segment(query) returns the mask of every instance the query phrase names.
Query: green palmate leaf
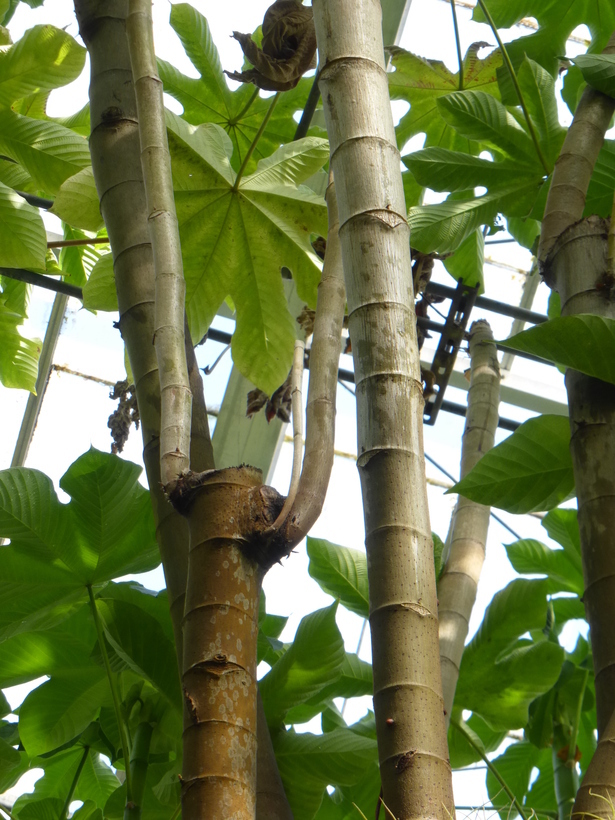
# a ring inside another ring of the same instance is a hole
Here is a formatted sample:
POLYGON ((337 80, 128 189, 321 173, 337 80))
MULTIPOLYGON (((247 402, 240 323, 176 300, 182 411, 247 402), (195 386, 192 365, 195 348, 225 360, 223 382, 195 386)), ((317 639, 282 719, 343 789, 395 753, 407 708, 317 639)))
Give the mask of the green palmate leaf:
POLYGON ((586 82, 594 88, 611 97, 615 97, 615 55, 611 54, 585 54, 570 59, 580 70, 586 82))
POLYGON ((52 617, 68 617, 74 602, 85 600, 86 584, 103 582, 126 573, 145 571, 157 565, 159 560, 148 492, 138 483, 139 467, 114 456, 91 449, 73 463, 59 484, 72 497, 68 505, 60 504, 50 479, 38 471, 22 468, 0 471, 0 537, 10 537, 11 545, 0 547, 0 635, 5 637, 42 626, 53 626, 52 617))
MULTIPOLYGON (((437 146, 476 154, 478 146, 459 134, 442 116, 437 104, 438 99, 459 89, 459 75, 453 73, 440 61, 425 60, 398 47, 391 47, 390 51, 394 72, 388 74, 391 99, 404 99, 410 103, 410 110, 400 121, 396 129, 398 147, 402 148, 410 138, 419 133, 426 133, 425 146, 437 146)), ((477 59, 478 43, 468 48, 463 65, 463 87, 467 89, 479 89, 495 96, 499 96, 496 71, 501 62, 500 51, 494 51, 483 60, 477 59)))
POLYGON ((23 316, 10 310, 3 299, 4 291, 0 295, 0 381, 5 387, 25 389, 34 392, 38 371, 38 361, 42 345, 41 340, 30 340, 21 335, 19 328, 23 321, 23 316))
POLYGON ((0 182, 0 267, 16 268, 25 267, 45 271, 46 237, 44 225, 37 209, 27 204, 24 199, 15 193, 5 185, 0 182))
MULTIPOLYGON (((44 769, 44 776, 37 781, 33 793, 20 796, 14 805, 15 816, 21 816, 22 807, 32 804, 47 798, 59 798, 64 802, 74 779, 77 770, 83 758, 84 749, 82 745, 78 744, 47 758, 40 758, 35 761, 36 767, 44 769)), ((112 770, 101 758, 98 752, 90 749, 85 761, 74 794, 74 800, 91 800, 99 807, 103 808, 110 795, 117 789, 119 782, 112 770)))
POLYGON ((96 232, 104 226, 100 210, 100 205, 91 167, 87 167, 65 180, 61 185, 51 212, 57 215, 66 223, 76 228, 96 232))
POLYGON ((517 334, 504 342, 506 346, 536 355, 562 366, 571 368, 606 382, 615 383, 615 320, 589 314, 581 314, 572 316, 561 316, 517 334))
POLYGON ((66 117, 57 117, 52 119, 59 124, 86 138, 89 138, 91 130, 90 117, 90 107, 88 101, 84 107, 77 112, 66 117))
POLYGON ((98 597, 100 613, 104 622, 106 634, 112 647, 134 672, 148 680, 180 711, 182 700, 167 600, 158 599, 144 591, 139 591, 136 587, 112 585, 106 588, 98 597), (158 612, 152 609, 152 604, 159 603, 158 612), (162 624, 164 618, 166 632, 162 624), (124 600, 118 598, 119 594, 124 600))
POLYGON ((531 539, 523 539, 505 547, 510 561, 514 569, 521 574, 541 574, 547 576, 549 583, 549 592, 569 591, 582 596, 584 588, 583 577, 580 567, 575 566, 564 550, 552 550, 537 540, 531 539))
POLYGON ((46 110, 50 92, 48 91, 39 92, 23 98, 15 102, 11 105, 11 110, 19 114, 37 119, 47 119, 46 110))
POLYGON ((482 91, 467 90, 462 92, 455 92, 439 99, 438 104, 442 117, 464 137, 488 145, 493 149, 529 166, 528 170, 530 174, 538 162, 533 144, 529 136, 502 104, 491 95, 482 91))
MULTIPOLYGON (((184 106, 183 118, 191 124, 214 123, 224 128, 233 143, 233 155, 231 162, 235 169, 239 168, 260 127, 271 101, 258 96, 250 102, 256 90, 250 85, 243 85, 233 93, 229 90, 206 19, 188 4, 177 3, 172 6, 170 20, 182 43, 187 55, 201 76, 198 80, 185 76, 169 63, 159 60, 159 71, 166 91, 184 106)), ((255 169, 258 160, 270 155, 276 148, 292 140, 297 126, 292 115, 304 108, 313 80, 305 78, 296 87, 282 95, 246 169, 249 174, 255 169)))
POLYGON ((542 151, 549 164, 551 171, 559 154, 566 132, 559 122, 554 80, 550 73, 537 63, 526 56, 523 61, 518 71, 518 80, 528 112, 535 127, 542 151))
POLYGON ((72 497, 68 509, 72 516, 71 529, 80 541, 71 542, 64 550, 62 558, 87 583, 99 583, 124 574, 147 571, 160 564, 148 491, 139 484, 138 480, 141 470, 139 466, 92 448, 75 461, 60 480, 60 487, 72 497))
POLYGON ((337 787, 331 795, 325 793, 320 807, 313 820, 360 820, 361 816, 369 819, 373 813, 373 807, 377 805, 381 787, 380 771, 377 763, 373 763, 366 770, 360 782, 352 786, 337 787))
POLYGON ((64 806, 64 801, 60 798, 44 798, 44 799, 33 801, 25 804, 20 810, 19 815, 22 820, 55 820, 62 815, 62 811, 64 806))
POLYGON ((479 761, 481 758, 475 747, 468 742, 466 735, 455 727, 454 723, 462 723, 465 729, 470 732, 476 744, 486 753, 493 752, 500 746, 506 735, 506 731, 493 729, 477 714, 473 714, 467 721, 463 721, 461 716, 453 716, 448 733, 448 744, 451 767, 455 769, 460 769, 479 761))
POLYGON ((282 266, 292 271, 300 298, 313 305, 320 272, 318 261, 309 242, 312 233, 326 235, 326 209, 323 201, 308 189, 296 186, 317 171, 328 158, 328 144, 321 139, 308 138, 286 145, 260 164, 252 175, 242 178, 238 190, 233 189, 236 175, 230 164, 231 142, 219 127, 208 124, 195 128, 168 113, 169 137, 187 290, 186 307, 193 338, 202 339, 222 301, 230 295, 236 308, 237 324, 232 343, 233 360, 245 377, 270 394, 284 381, 290 366, 296 326, 287 308, 280 273, 282 266))
MULTIPOLYGON (((107 250, 105 245, 64 246, 60 252, 60 274, 69 282, 77 286, 84 286, 95 265, 107 250)), ((83 231, 72 228, 68 224, 64 224, 64 239, 69 240, 78 240, 90 238, 83 231)))
MULTIPOLYGON (((142 805, 142 817, 152 820, 170 820, 176 816, 176 812, 179 805, 179 794, 173 803, 163 802, 159 800, 155 790, 161 778, 164 768, 161 764, 149 764, 147 772, 146 785, 144 791, 142 805)), ((121 820, 125 817, 126 799, 126 788, 125 784, 111 795, 104 808, 104 820, 121 820)), ((179 786, 176 772, 175 779, 179 786)), ((165 768, 170 768, 168 763, 165 768)))
POLYGON ((507 227, 508 231, 519 244, 528 249, 532 249, 535 242, 540 233, 541 228, 540 224, 537 220, 529 218, 525 219, 510 216, 507 220, 507 227))
POLYGON ((89 277, 83 288, 83 305, 89 310, 100 310, 114 312, 118 310, 117 295, 113 267, 113 257, 111 253, 105 253, 99 258, 93 267, 89 277))
POLYGON ((58 124, 50 121, 21 116, 8 109, 0 109, 0 151, 21 164, 31 177, 39 189, 54 195, 63 182, 81 170, 89 166, 91 161, 87 140, 58 124))
POLYGON ((307 722, 331 704, 334 698, 349 698, 373 694, 372 668, 370 664, 360 659, 354 654, 345 654, 340 669, 340 674, 338 678, 315 694, 304 703, 290 709, 286 714, 284 718, 285 723, 290 724, 307 722))
POLYGON ((91 667, 86 669, 80 669, 54 676, 47 682, 35 689, 27 696, 20 709, 20 738, 29 755, 33 757, 53 750, 78 736, 95 718, 103 702, 109 698, 109 685, 103 667, 91 667))
POLYGON ((37 189, 35 184, 31 177, 21 165, 13 160, 7 159, 0 158, 0 182, 9 187, 21 191, 29 193, 36 193, 37 189))
POLYGON ((606 218, 610 216, 613 204, 613 190, 615 186, 615 140, 605 140, 597 159, 589 185, 585 205, 584 216, 595 214, 606 218))
POLYGON ((27 318, 28 308, 31 292, 31 285, 6 277, 0 276, 1 298, 7 310, 18 315, 23 318, 27 318))
POLYGON ((369 610, 367 568, 366 554, 362 552, 333 544, 325 540, 307 537, 307 553, 310 559, 309 573, 319 584, 324 591, 336 598, 348 609, 364 618, 368 618, 369 610))
POLYGON ((478 229, 467 237, 454 254, 444 261, 444 265, 447 271, 458 281, 462 279, 465 285, 472 287, 479 285, 479 294, 484 291, 483 269, 484 263, 484 236, 482 230, 478 229))
MULTIPOLYGON (((528 166, 511 160, 494 161, 437 147, 432 147, 404 156, 402 160, 420 184, 436 191, 464 191, 481 186, 491 189, 503 188, 508 189, 511 183, 511 177, 528 176, 528 166)), ((542 174, 537 170, 534 175, 541 180, 542 174)))
POLYGON ((580 540, 577 512, 575 509, 565 509, 560 508, 550 511, 543 519, 541 524, 546 530, 550 538, 562 546, 568 558, 578 571, 582 573, 582 566, 580 540))
POLYGON ((343 640, 335 622, 337 603, 328 608, 316 611, 304 617, 299 626, 293 643, 271 670, 258 682, 268 720, 272 724, 279 722, 290 708, 304 702, 340 677, 342 664, 345 656, 343 640))
POLYGON ((560 645, 547 641, 533 643, 520 637, 530 630, 544 628, 547 615, 547 581, 533 581, 520 579, 510 583, 506 588, 495 595, 485 614, 481 627, 464 651, 455 698, 455 709, 467 709, 478 714, 495 729, 509 729, 526 725, 529 705, 533 699, 553 686, 559 675, 564 652, 560 645))
POLYGON ((326 785, 352 786, 360 782, 377 759, 377 742, 370 738, 362 737, 347 729, 339 729, 322 735, 298 734, 291 732, 282 732, 275 735, 274 746, 279 769, 295 820, 311 820, 321 803, 326 785))
POLYGON ((457 250, 466 239, 481 226, 491 224, 498 213, 519 216, 527 215, 545 183, 536 176, 534 178, 513 180, 507 189, 496 189, 476 198, 469 194, 462 199, 463 194, 454 195, 441 204, 412 207, 408 215, 413 247, 425 253, 435 252, 446 253, 457 250))
POLYGON ((72 815, 71 820, 102 820, 103 815, 101 809, 96 806, 93 801, 88 800, 72 815))
MULTIPOLYGON (((523 799, 528 790, 532 770, 539 762, 542 752, 530 743, 522 741, 510 745, 503 754, 496 758, 492 762, 519 802, 523 804, 523 799)), ((499 813, 502 820, 506 820, 514 814, 514 809, 510 805, 510 799, 503 791, 500 783, 491 771, 487 772, 487 789, 492 804, 503 808, 499 813)))
POLYGON ((9 106, 14 101, 32 94, 62 86, 75 80, 82 71, 85 58, 85 50, 67 33, 50 25, 35 27, 27 31, 19 41, 0 53, 0 106, 9 106))
POLYGON ((569 422, 566 417, 545 414, 524 423, 507 439, 485 454, 477 466, 460 482, 448 491, 458 493, 478 502, 516 513, 550 510, 571 495, 574 489, 574 478, 569 447, 570 435, 569 422))
POLYGON ((86 608, 81 608, 78 613, 57 627, 35 632, 26 632, 0 642, 0 686, 5 687, 21 684, 41 676, 67 673, 76 668, 90 665, 90 658, 96 639, 92 620, 86 608))
MULTIPOLYGON (((566 54, 566 41, 573 30, 580 25, 587 25, 593 38, 592 50, 601 51, 615 27, 615 10, 610 0, 584 0, 563 4, 558 0, 490 0, 488 8, 497 26, 505 29, 513 25, 523 17, 534 17, 540 26, 537 32, 507 44, 507 49, 515 65, 519 65, 525 54, 537 60, 553 74, 557 71, 558 61, 562 54, 566 54)), ((484 22, 485 17, 477 5, 472 19, 484 22)))

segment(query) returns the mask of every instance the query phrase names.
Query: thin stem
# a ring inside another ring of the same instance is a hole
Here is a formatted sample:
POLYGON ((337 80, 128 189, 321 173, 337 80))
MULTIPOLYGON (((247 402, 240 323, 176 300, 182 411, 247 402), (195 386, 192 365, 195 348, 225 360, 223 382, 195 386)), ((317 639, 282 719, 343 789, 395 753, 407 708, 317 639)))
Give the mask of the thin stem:
POLYGON ((15 820, 14 816, 9 809, 9 808, 3 805, 0 805, 0 812, 1 812, 9 818, 9 820, 15 820))
POLYGON ((614 196, 610 221, 607 245, 607 256, 608 272, 614 275, 615 271, 615 191, 614 196))
POLYGON ((171 820, 177 820, 181 812, 181 804, 179 804, 174 811, 170 819, 171 820))
POLYGON ((127 802, 124 813, 124 820, 140 820, 142 813, 142 807, 149 763, 150 746, 153 730, 153 725, 144 720, 138 725, 134 735, 129 769, 131 773, 133 786, 132 801, 127 802))
POLYGON ((65 240, 51 241, 47 243, 47 248, 57 248, 86 245, 109 244, 109 240, 108 237, 97 237, 93 238, 89 238, 69 240, 65 240))
POLYGON ((60 820, 66 820, 73 797, 75 791, 82 771, 90 751, 89 747, 85 745, 83 754, 80 760, 71 784, 60 816, 60 820))
POLYGON ((296 497, 301 476, 303 444, 303 417, 302 382, 304 365, 305 345, 302 340, 296 340, 295 343, 293 364, 291 372, 291 397, 293 432, 293 456, 291 476, 289 491, 279 515, 271 526, 270 531, 274 532, 278 530, 287 518, 296 497))
POLYGON ((455 37, 459 68, 458 90, 462 91, 464 89, 463 72, 463 59, 461 50, 460 37, 457 15, 456 13, 455 0, 450 0, 454 29, 455 37))
POLYGON ((584 669, 584 675, 583 684, 581 688, 578 701, 571 728, 568 751, 568 758, 567 762, 571 763, 575 760, 578 734, 581 717, 582 707, 586 687, 589 673, 588 669, 584 669))
POLYGON ((480 746, 476 744, 471 734, 463 725, 456 721, 451 721, 452 725, 461 733, 470 745, 479 755, 486 765, 489 770, 498 781, 522 820, 528 820, 523 808, 510 788, 505 780, 480 746))
POLYGON ((127 793, 127 802, 132 802, 132 777, 130 769, 130 757, 128 736, 126 727, 121 710, 121 704, 116 677, 111 669, 102 624, 91 585, 87 585, 90 606, 95 626, 98 642, 109 682, 123 753, 125 769, 127 793))
POLYGON ((502 53, 503 59, 506 65, 517 94, 528 128, 529 133, 534 144, 539 159, 546 174, 550 175, 550 170, 539 143, 533 124, 530 119, 523 95, 521 91, 515 71, 506 49, 500 37, 496 26, 485 4, 484 0, 477 0, 493 32, 502 53))
POLYGON ((305 137, 308 131, 320 97, 320 90, 318 84, 318 74, 316 74, 301 117, 296 130, 293 140, 295 141, 305 137))
POLYGON ((229 120, 229 125, 233 126, 237 124, 245 115, 248 111, 259 94, 259 89, 256 87, 253 93, 244 107, 237 115, 229 120))
POLYGON ((236 192, 238 189, 246 167, 273 113, 273 111, 280 95, 280 92, 276 93, 259 129, 252 142, 240 167, 234 184, 232 190, 236 192))

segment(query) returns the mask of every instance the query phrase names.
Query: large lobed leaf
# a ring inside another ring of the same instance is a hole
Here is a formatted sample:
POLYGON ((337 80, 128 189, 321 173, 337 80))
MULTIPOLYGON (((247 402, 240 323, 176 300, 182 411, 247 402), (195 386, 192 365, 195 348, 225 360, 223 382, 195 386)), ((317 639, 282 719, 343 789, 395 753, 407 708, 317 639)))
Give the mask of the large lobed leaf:
MULTIPOLYGON (((180 39, 187 55, 201 76, 197 79, 187 77, 170 64, 159 60, 159 72, 166 91, 184 106, 183 118, 191 124, 214 123, 225 129, 233 144, 231 163, 236 170, 240 167, 259 129, 271 103, 270 99, 260 97, 250 84, 245 84, 233 92, 228 88, 207 21, 198 11, 188 4, 178 3, 171 7, 170 22, 180 39)), ((305 78, 293 89, 280 96, 272 116, 259 140, 246 168, 247 173, 252 173, 260 159, 268 156, 282 144, 292 141, 296 127, 293 115, 304 108, 313 80, 305 78)))
POLYGON ((72 497, 68 505, 60 504, 50 479, 41 472, 25 468, 14 468, 0 472, 0 537, 11 538, 11 544, 0 547, 0 637, 4 638, 39 627, 46 621, 49 627, 53 624, 52 616, 62 618, 70 614, 73 602, 85 600, 87 584, 101 583, 123 574, 151 569, 159 563, 159 559, 148 492, 138 482, 140 468, 113 455, 101 453, 92 448, 73 463, 59 484, 72 497))
POLYGON ((233 360, 245 377, 270 394, 284 381, 290 367, 295 334, 295 323, 288 310, 280 273, 283 266, 291 270, 300 298, 313 305, 320 274, 319 262, 310 244, 311 233, 327 236, 326 208, 323 200, 301 184, 318 170, 328 159, 328 142, 315 138, 308 138, 285 145, 259 164, 256 171, 235 185, 236 175, 230 164, 231 141, 219 127, 211 124, 195 127, 168 113, 169 144, 173 160, 173 174, 187 290, 186 307, 193 338, 202 339, 223 300, 230 295, 236 308, 237 324, 232 343, 233 360))
POLYGON ((307 553, 310 559, 309 573, 319 584, 323 590, 339 600, 346 608, 364 618, 369 617, 369 605, 366 554, 362 552, 333 544, 327 540, 307 537, 307 553))
POLYGON ((572 316, 561 316, 517 334, 503 342, 506 346, 541 357, 561 366, 571 368, 606 382, 615 383, 615 320, 591 314, 579 314, 572 316))
POLYGON ((361 736, 347 729, 342 728, 322 735, 298 734, 291 732, 282 732, 277 734, 274 740, 274 747, 280 772, 295 820, 312 820, 322 801, 326 786, 352 786, 361 782, 377 760, 377 745, 375 739, 361 736))
POLYGON ((0 267, 15 268, 23 267, 45 271, 46 237, 44 225, 37 209, 29 205, 18 195, 7 186, 0 182, 0 267))
POLYGON ((570 432, 568 417, 546 414, 526 421, 510 436, 483 456, 475 468, 450 490, 480 503, 518 513, 551 510, 574 492, 574 476, 569 448, 570 432))
POLYGON ((330 607, 313 612, 303 618, 297 630, 294 641, 281 658, 259 682, 259 687, 268 721, 272 725, 279 723, 289 709, 308 700, 340 677, 345 654, 343 640, 335 621, 337 602, 330 607))
POLYGON ((518 579, 496 594, 486 611, 480 628, 464 651, 455 698, 455 710, 467 709, 480 715, 493 729, 509 729, 523 727, 527 721, 529 704, 539 695, 551 688, 559 675, 565 652, 559 645, 548 641, 533 643, 521 638, 527 631, 544 628, 547 615, 547 582, 518 579))
MULTIPOLYGON (((437 101, 460 87, 458 74, 453 74, 442 62, 424 59, 398 47, 390 47, 394 71, 388 74, 391 99, 403 99, 410 103, 410 110, 400 121, 396 129, 398 145, 401 149, 410 138, 419 133, 426 133, 425 146, 435 146, 477 154, 477 145, 455 131, 443 117, 437 101)), ((494 51, 482 60, 476 56, 481 44, 474 44, 468 49, 463 64, 463 87, 467 89, 478 89, 499 98, 496 70, 502 61, 500 51, 494 51)))
POLYGON ((69 34, 51 25, 33 27, 15 44, 0 51, 0 106, 9 106, 15 101, 33 94, 65 85, 76 79, 82 71, 85 59, 85 49, 76 42, 69 34))

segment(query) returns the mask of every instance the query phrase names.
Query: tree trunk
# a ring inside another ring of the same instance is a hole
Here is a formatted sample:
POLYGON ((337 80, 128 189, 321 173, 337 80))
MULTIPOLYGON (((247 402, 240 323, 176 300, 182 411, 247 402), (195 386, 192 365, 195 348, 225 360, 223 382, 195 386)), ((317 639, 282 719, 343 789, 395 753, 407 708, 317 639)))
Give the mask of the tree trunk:
MULTIPOLYGON (((438 600, 440 653, 445 710, 448 724, 450 719, 461 660, 467 636, 470 616, 475 602, 478 583, 484 560, 490 514, 490 508, 459 496, 452 518, 450 549, 443 574, 438 585, 438 600)), ((498 419, 500 372, 493 335, 487 321, 478 321, 473 324, 470 333, 471 379, 465 428, 462 441, 461 479, 467 474, 493 446, 498 419)))
POLYGON ((358 465, 362 484, 370 592, 370 622, 373 648, 374 700, 384 801, 397 820, 422 817, 450 818, 454 811, 443 710, 439 657, 437 611, 432 542, 427 503, 422 436, 423 401, 415 321, 408 230, 401 176, 383 59, 380 3, 375 0, 316 0, 313 7, 320 58, 320 84, 331 148, 331 159, 339 205, 340 235, 354 360, 358 419, 358 465))
MULTIPOLYGON (((155 324, 154 313, 155 292, 153 259, 147 224, 147 211, 141 168, 138 125, 125 25, 128 0, 111 0, 103 5, 93 0, 76 0, 75 7, 81 34, 90 54, 91 66, 90 98, 92 131, 90 143, 94 173, 113 255, 120 316, 120 329, 127 349, 136 386, 144 448, 144 460, 152 502, 158 542, 163 563, 180 669, 183 655, 182 623, 184 614, 188 563, 188 527, 184 518, 176 512, 162 491, 160 472, 160 393, 158 369, 153 341, 155 324)), ((193 396, 191 448, 191 462, 194 470, 207 471, 214 466, 201 378, 190 338, 186 332, 186 353, 193 396)), ((279 779, 265 718, 258 725, 259 746, 258 769, 269 792, 279 779)), ((277 791, 278 815, 270 814, 271 820, 293 820, 281 786, 277 791)))
MULTIPOLYGON (((615 704, 615 643, 612 626, 615 615, 615 561, 611 536, 615 522, 615 387, 568 369, 566 375, 571 431, 571 449, 576 487, 585 590, 583 598, 589 623, 594 667, 599 745, 578 793, 572 815, 612 816, 612 805, 609 801, 615 793, 615 770, 612 764, 613 717, 615 704)), ((583 219, 587 188, 615 108, 615 100, 587 86, 583 93, 557 162, 545 210, 538 258, 547 284, 559 292, 563 316, 586 312, 615 319, 615 300, 611 286, 604 288, 612 275, 608 265, 608 222, 595 216, 583 219)), ((613 34, 604 53, 615 53, 615 38, 613 34)))

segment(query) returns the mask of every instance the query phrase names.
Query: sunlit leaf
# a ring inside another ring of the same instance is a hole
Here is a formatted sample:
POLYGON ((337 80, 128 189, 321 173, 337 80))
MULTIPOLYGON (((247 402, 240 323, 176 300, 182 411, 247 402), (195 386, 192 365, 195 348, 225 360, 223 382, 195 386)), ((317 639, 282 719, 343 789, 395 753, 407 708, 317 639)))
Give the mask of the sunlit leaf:
POLYGON ((568 417, 545 414, 525 422, 510 436, 483 456, 474 469, 448 492, 457 492, 474 501, 516 513, 550 510, 572 494, 574 488, 574 480, 571 455, 569 450, 570 430, 568 417))

